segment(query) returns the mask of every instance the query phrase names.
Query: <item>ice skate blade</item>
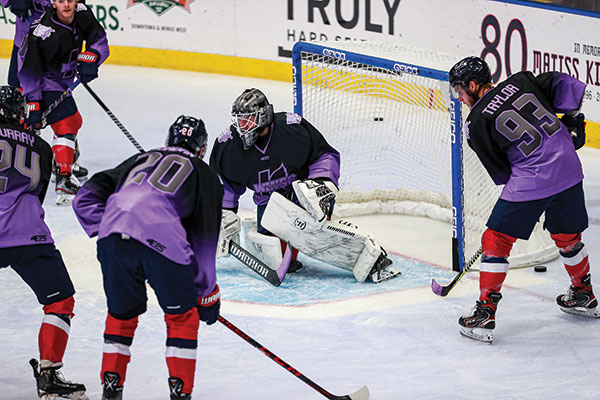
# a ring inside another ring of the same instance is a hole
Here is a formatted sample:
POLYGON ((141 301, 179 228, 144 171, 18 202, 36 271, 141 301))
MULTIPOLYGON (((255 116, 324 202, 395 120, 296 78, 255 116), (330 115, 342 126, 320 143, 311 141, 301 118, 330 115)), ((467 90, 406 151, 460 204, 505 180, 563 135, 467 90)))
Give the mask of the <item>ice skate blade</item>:
POLYGON ((460 334, 468 338, 485 343, 491 344, 493 341, 493 329, 477 328, 467 328, 460 326, 460 334))
POLYGON ((571 308, 561 307, 559 306, 561 310, 562 311, 566 313, 584 317, 593 318, 600 318, 600 311, 596 308, 592 308, 590 309, 581 307, 571 308))
POLYGON ((41 396, 41 399, 46 400, 66 399, 73 400, 89 400, 89 397, 82 391, 77 391, 79 392, 75 392, 68 394, 67 394, 60 396, 57 394, 45 394, 41 396))
POLYGON ((67 206, 71 205, 74 197, 74 195, 61 193, 57 195, 56 201, 56 205, 61 206, 67 206))

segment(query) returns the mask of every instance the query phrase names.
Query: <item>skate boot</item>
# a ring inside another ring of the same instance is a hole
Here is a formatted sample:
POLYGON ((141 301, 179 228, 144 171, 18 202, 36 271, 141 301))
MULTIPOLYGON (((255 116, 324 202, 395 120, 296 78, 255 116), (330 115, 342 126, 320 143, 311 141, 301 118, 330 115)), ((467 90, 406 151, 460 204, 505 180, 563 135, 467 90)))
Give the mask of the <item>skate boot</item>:
POLYGON ((381 253, 374 265, 369 275, 371 279, 374 283, 380 283, 386 281, 395 277, 396 276, 401 274, 401 272, 392 266, 392 262, 387 256, 387 252, 381 246, 381 253))
POLYGON ((45 400, 52 400, 58 398, 76 400, 89 400, 85 393, 86 389, 84 385, 66 381, 58 369, 62 367, 62 363, 53 363, 52 366, 40 368, 40 365, 36 359, 31 359, 30 361, 37 384, 38 396, 45 400))
POLYGON ((119 386, 121 379, 119 374, 114 372, 105 372, 104 375, 103 391, 101 400, 122 400, 122 396, 123 386, 119 386))
POLYGON ((498 304, 502 297, 501 293, 493 292, 489 294, 487 299, 481 300, 477 300, 469 315, 464 315, 459 318, 460 332, 463 336, 476 340, 488 343, 493 342, 493 330, 495 327, 495 314, 498 304))
POLYGON ((571 285, 566 294, 559 295, 556 300, 557 303, 563 312, 593 318, 600 318, 600 312, 597 308, 598 302, 593 293, 591 282, 591 276, 588 272, 581 280, 582 286, 576 286, 571 285))
MULTIPOLYGON (((88 169, 82 166, 76 161, 75 161, 72 166, 72 172, 73 174, 77 179, 81 181, 86 179, 89 172, 88 169)), ((60 174, 60 170, 53 159, 52 179, 52 183, 56 181, 56 176, 60 174)))
POLYGON ((75 177, 80 180, 81 180, 87 177, 88 173, 88 169, 82 166, 77 162, 75 162, 72 166, 72 172, 75 177))
POLYGON ((70 205, 72 201, 74 196, 77 192, 79 190, 80 184, 76 177, 71 173, 61 173, 57 178, 55 190, 57 195, 56 204, 60 206, 70 205))
POLYGON ((294 260, 290 262, 290 264, 287 273, 294 273, 302 269, 303 268, 303 264, 299 261, 298 260, 294 260))
POLYGON ((186 394, 182 393, 183 386, 183 382, 180 378, 172 377, 168 379, 170 394, 170 400, 191 400, 191 394, 186 394))

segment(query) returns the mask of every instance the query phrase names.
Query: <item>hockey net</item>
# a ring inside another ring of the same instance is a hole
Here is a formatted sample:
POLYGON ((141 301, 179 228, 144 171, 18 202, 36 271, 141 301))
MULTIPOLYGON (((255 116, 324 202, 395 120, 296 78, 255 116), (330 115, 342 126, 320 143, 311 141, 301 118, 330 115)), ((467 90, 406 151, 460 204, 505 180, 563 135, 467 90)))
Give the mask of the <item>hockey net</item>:
MULTIPOLYGON (((502 188, 495 186, 462 135, 462 121, 468 114, 450 94, 447 72, 461 57, 392 43, 368 42, 348 42, 314 43, 299 42, 294 47, 294 109, 320 130, 331 145, 341 152, 340 191, 336 199, 335 215, 339 217, 376 213, 426 216, 453 224, 454 247, 453 268, 458 270, 477 252, 487 219, 502 188), (453 136, 456 131, 461 137, 453 136)), ((549 261, 558 255, 548 234, 539 222, 529 241, 518 240, 510 256, 511 267, 522 267, 549 261)))

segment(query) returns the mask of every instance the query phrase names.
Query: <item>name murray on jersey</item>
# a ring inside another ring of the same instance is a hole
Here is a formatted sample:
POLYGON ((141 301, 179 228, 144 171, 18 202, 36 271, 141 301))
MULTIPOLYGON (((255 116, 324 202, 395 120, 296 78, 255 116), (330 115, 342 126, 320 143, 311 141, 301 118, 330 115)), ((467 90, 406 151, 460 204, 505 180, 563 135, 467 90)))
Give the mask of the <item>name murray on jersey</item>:
POLYGON ((0 128, 0 137, 10 138, 19 142, 24 143, 31 147, 33 146, 35 141, 34 136, 26 132, 18 130, 14 130, 9 128, 0 128))

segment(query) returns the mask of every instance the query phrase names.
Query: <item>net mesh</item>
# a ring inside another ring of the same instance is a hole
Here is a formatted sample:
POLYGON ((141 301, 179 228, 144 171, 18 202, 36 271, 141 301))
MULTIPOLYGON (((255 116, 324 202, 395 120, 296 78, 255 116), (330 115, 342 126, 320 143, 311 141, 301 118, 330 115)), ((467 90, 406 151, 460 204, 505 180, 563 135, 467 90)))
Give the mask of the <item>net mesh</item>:
MULTIPOLYGON (((302 115, 322 132, 330 144, 341 153, 340 191, 336 199, 335 215, 339 217, 361 214, 385 213, 421 215, 452 223, 451 120, 449 110, 449 87, 447 82, 407 72, 400 67, 382 68, 371 64, 363 57, 356 61, 349 52, 445 71, 449 70, 461 57, 397 44, 373 42, 337 42, 318 44, 346 52, 344 56, 331 52, 301 52, 302 115)), ((501 189, 494 184, 463 137, 464 254, 469 257, 477 251, 486 221, 501 189)), ((510 258, 511 266, 533 265, 554 258, 556 254, 548 234, 538 225, 530 241, 518 241, 510 258)), ((468 110, 463 110, 463 119, 468 115, 468 110)))

